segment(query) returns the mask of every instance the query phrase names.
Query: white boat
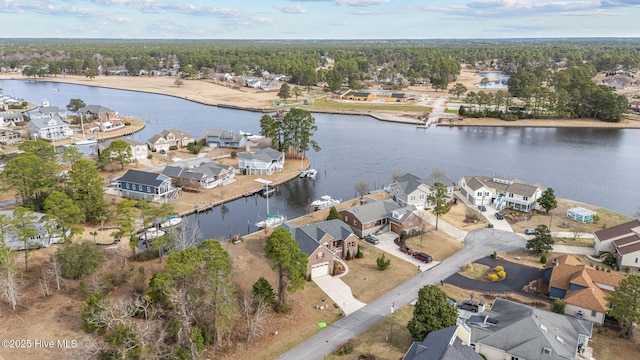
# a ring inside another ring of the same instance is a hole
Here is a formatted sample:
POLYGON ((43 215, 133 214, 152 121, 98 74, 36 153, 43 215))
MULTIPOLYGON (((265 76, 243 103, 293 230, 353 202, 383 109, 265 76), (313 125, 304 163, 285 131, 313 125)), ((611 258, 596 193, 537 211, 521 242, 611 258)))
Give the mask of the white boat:
POLYGON ((144 233, 138 235, 139 239, 145 241, 151 241, 163 236, 166 235, 166 232, 162 230, 153 227, 147 229, 144 233))
POLYGON ((307 169, 303 171, 299 174, 300 179, 301 178, 308 178, 315 179, 317 172, 315 169, 307 169))
POLYGON ((171 227, 176 226, 181 223, 183 219, 180 217, 173 215, 169 217, 169 219, 160 223, 160 227, 163 228, 167 228, 171 227))
POLYGON ((92 145, 97 143, 97 139, 94 137, 91 137, 75 142, 75 145, 92 145))
POLYGON ((320 210, 334 206, 335 206, 341 203, 341 200, 333 199, 328 195, 324 195, 318 200, 314 200, 311 204, 315 209, 316 210, 320 210))
POLYGON ((255 224, 257 228, 266 228, 278 226, 286 221, 286 217, 283 216, 278 214, 269 214, 266 219, 255 224))
POLYGON ((309 172, 308 168, 307 170, 303 170, 299 175, 299 178, 302 178, 307 177, 307 176, 309 172))
POLYGON ((263 193, 266 198, 266 204, 267 216, 265 220, 260 221, 255 224, 256 227, 261 228, 266 228, 278 226, 286 221, 286 217, 279 214, 269 214, 269 194, 275 190, 275 187, 269 188, 267 183, 266 183, 263 193))

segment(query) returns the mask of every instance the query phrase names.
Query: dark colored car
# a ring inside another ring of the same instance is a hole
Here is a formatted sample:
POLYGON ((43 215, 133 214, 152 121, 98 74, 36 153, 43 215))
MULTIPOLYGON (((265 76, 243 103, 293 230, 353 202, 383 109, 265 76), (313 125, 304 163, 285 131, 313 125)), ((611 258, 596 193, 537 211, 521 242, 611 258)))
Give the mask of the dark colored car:
POLYGON ((496 219, 501 220, 505 219, 504 218, 504 214, 501 212, 496 212, 495 215, 496 219))
POLYGON ((376 245, 379 244, 379 240, 375 237, 371 235, 367 235, 364 239, 368 243, 376 245))
POLYGON ((471 300, 465 300, 458 303, 457 306, 460 309, 469 311, 474 312, 478 312, 479 307, 484 305, 484 303, 471 300))
POLYGON ((413 257, 425 263, 429 263, 433 261, 432 257, 429 255, 425 253, 421 252, 415 252, 411 255, 413 255, 413 257))
POLYGON ((483 205, 479 205, 478 208, 481 212, 484 212, 488 209, 483 205))
POLYGON ((402 246, 398 248, 400 249, 399 250, 404 253, 409 255, 413 255, 414 252, 408 247, 406 246, 402 246))
POLYGON ((524 233, 527 235, 533 235, 537 234, 537 230, 533 228, 529 228, 525 229, 524 233))

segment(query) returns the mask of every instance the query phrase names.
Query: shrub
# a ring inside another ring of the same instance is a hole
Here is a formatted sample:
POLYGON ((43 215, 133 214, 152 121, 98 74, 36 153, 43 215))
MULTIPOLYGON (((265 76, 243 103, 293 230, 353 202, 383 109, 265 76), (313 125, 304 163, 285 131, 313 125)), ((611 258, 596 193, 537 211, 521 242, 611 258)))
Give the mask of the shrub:
POLYGON ((595 214, 592 218, 592 219, 595 225, 596 224, 600 221, 600 219, 599 215, 595 214))
POLYGON ((338 272, 339 267, 338 262, 333 262, 333 264, 332 275, 336 275, 338 272))
POLYGON ((357 251, 355 257, 358 258, 362 258, 363 256, 363 254, 358 244, 357 251))
POLYGON ((100 267, 104 263, 105 259, 103 252, 97 245, 89 242, 84 242, 82 243, 72 243, 66 244, 59 248, 55 255, 60 263, 63 277, 70 279, 77 279, 85 275, 92 273, 100 267))
POLYGON ((487 226, 487 228, 494 228, 494 225, 492 223, 488 223, 487 226))
POLYGON ((237 153, 236 151, 232 151, 230 154, 231 158, 234 159, 237 157, 237 153))
POLYGON ((176 145, 171 145, 169 148, 169 150, 178 150, 178 146, 176 145))
POLYGON ((351 260, 351 252, 349 251, 347 251, 347 253, 345 257, 345 260, 351 260))
POLYGON ((153 155, 152 154, 148 154, 147 157, 147 159, 152 159, 153 157, 153 155))
POLYGON ((260 277, 252 286, 252 293, 255 298, 258 302, 269 304, 273 304, 275 300, 275 294, 273 289, 271 285, 264 277, 260 277))
POLYGON ((499 278, 497 274, 493 274, 493 273, 488 275, 488 280, 492 282, 495 282, 499 280, 499 278))
POLYGON ((338 350, 337 355, 342 356, 351 354, 353 351, 353 345, 349 342, 340 347, 338 350))
POLYGON ((377 261, 377 268, 382 271, 387 269, 390 265, 390 263, 391 259, 386 258, 385 254, 383 253, 381 257, 377 258, 376 263, 377 261))
POLYGON ((277 306, 276 305, 275 312, 279 314, 286 314, 291 312, 291 308, 289 305, 285 304, 281 304, 277 306))
POLYGON ((497 252, 494 251, 490 256, 492 259, 496 259, 497 257, 497 252))
POLYGON ((555 313, 564 314, 565 307, 566 303, 563 301, 559 299, 555 299, 557 300, 554 300, 551 306, 551 311, 555 313))
POLYGON ((600 270, 600 269, 599 265, 596 265, 595 268, 595 270, 600 270))
POLYGON ((504 267, 499 265, 495 267, 495 272, 499 272, 504 271, 504 267))
POLYGON ((499 278, 502 279, 506 278, 506 273, 503 269, 503 271, 499 271, 496 273, 499 278))
POLYGON ((547 259, 546 255, 543 254, 540 258, 540 263, 545 264, 546 264, 547 260, 547 259))

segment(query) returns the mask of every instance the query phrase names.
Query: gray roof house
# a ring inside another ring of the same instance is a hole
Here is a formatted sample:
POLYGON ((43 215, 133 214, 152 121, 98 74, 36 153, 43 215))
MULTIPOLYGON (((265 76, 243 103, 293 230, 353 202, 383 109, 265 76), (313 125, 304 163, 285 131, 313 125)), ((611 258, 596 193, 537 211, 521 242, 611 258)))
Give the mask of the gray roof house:
POLYGON ((358 237, 351 230, 348 225, 339 220, 335 219, 296 227, 286 224, 281 225, 288 230, 297 242, 300 250, 309 256, 308 269, 308 274, 313 278, 319 276, 328 275, 332 273, 334 268, 334 261, 338 262, 338 268, 344 269, 343 265, 340 260, 346 257, 348 251, 352 258, 357 253, 358 247, 358 237))
POLYGON ((219 165, 213 162, 207 161, 203 161, 201 164, 193 168, 189 168, 175 165, 170 166, 166 166, 162 173, 163 174, 173 179, 180 179, 181 186, 186 187, 210 189, 230 183, 235 181, 235 172, 233 167, 219 165))
POLYGON ((458 324, 429 333, 422 342, 414 342, 401 360, 482 360, 482 358, 470 345, 470 328, 459 320, 458 324))
POLYGON ((527 184, 518 178, 506 179, 497 177, 475 176, 464 176, 459 180, 460 192, 472 205, 483 205, 494 204, 497 210, 501 210, 504 208, 511 208, 526 212, 536 209, 540 207, 537 201, 541 196, 545 189, 542 185, 536 184, 527 184))
POLYGON ((130 169, 123 175, 117 179, 118 188, 122 197, 134 198, 157 202, 177 197, 179 189, 173 186, 171 182, 171 178, 166 175, 130 169))
POLYGON ((245 171, 247 175, 270 175, 277 171, 282 171, 285 163, 285 157, 283 153, 272 148, 265 148, 252 152, 242 152, 238 154, 238 169, 241 171, 245 171))
POLYGON ((66 109, 59 108, 58 106, 51 106, 48 100, 44 99, 41 106, 36 109, 27 112, 27 114, 30 119, 41 118, 50 118, 56 116, 62 119, 66 119, 67 115, 66 109))
POLYGON ((82 114, 88 119, 90 118, 97 119, 101 117, 101 115, 108 118, 117 116, 118 112, 112 109, 105 107, 101 105, 88 105, 79 109, 78 110, 78 114, 82 114))
POLYGON ((398 178, 385 189, 391 196, 394 200, 403 205, 412 205, 419 209, 423 209, 431 206, 428 200, 428 196, 432 194, 431 188, 435 183, 439 182, 443 184, 447 187, 447 194, 450 199, 453 195, 454 187, 454 182, 446 177, 442 176, 438 177, 420 178, 410 173, 406 173, 398 178))
MULTIPOLYGON (((55 225, 55 221, 51 218, 45 218, 45 214, 37 212, 33 212, 37 220, 34 225, 38 233, 38 235, 28 240, 29 247, 47 247, 53 244, 60 242, 64 237, 60 228, 55 225), (53 221, 53 226, 47 226, 44 224, 48 221, 53 221), (56 230, 49 231, 54 228, 56 230)), ((20 250, 24 249, 24 241, 20 240, 14 231, 9 230, 9 225, 5 225, 5 228, 2 229, 5 243, 9 249, 20 250)), ((13 210, 0 210, 0 215, 5 215, 12 219, 14 214, 13 210)), ((69 234, 71 230, 67 230, 67 234, 69 234)))
POLYGON ((592 325, 590 321, 533 308, 497 297, 490 310, 472 316, 466 321, 471 329, 471 341, 477 352, 483 354, 488 360, 519 359, 548 359, 552 360, 571 359, 577 359, 579 350, 585 350, 592 333, 592 325))
POLYGON ((359 236, 363 237, 370 234, 382 231, 387 229, 398 234, 404 231, 409 232, 420 229, 423 220, 415 213, 416 209, 413 205, 403 206, 391 199, 387 199, 378 201, 367 199, 366 203, 343 210, 339 212, 344 222, 349 225, 354 232, 359 236))
POLYGON ((34 140, 41 139, 51 141, 55 141, 71 137, 73 133, 68 124, 56 115, 52 117, 48 117, 32 118, 30 122, 27 125, 27 130, 31 139, 34 140))
POLYGON ((206 142, 208 146, 213 147, 236 148, 243 148, 247 140, 245 136, 231 132, 222 130, 211 130, 206 133, 206 142))

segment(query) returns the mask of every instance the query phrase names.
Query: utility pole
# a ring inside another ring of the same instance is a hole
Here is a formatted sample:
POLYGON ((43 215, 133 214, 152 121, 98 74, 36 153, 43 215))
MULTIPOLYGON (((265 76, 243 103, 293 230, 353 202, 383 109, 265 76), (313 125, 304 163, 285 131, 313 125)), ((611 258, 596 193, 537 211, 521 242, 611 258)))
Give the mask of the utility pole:
POLYGON ((388 339, 388 342, 391 343, 392 333, 393 326, 394 320, 394 315, 393 317, 395 306, 395 300, 392 304, 392 305, 390 308, 391 319, 390 332, 388 339))

